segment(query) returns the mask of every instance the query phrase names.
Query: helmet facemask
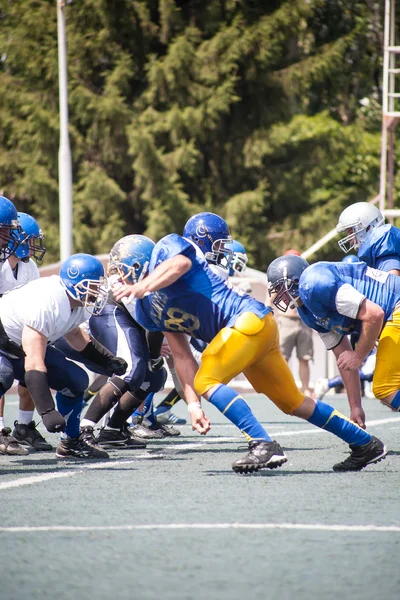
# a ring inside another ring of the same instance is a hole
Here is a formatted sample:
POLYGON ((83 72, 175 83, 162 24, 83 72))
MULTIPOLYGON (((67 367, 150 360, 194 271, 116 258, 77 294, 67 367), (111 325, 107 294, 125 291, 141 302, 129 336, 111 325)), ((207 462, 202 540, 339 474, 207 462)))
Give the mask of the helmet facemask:
POLYGON ((5 262, 8 258, 14 254, 18 247, 20 243, 19 234, 21 232, 21 228, 18 222, 14 221, 11 225, 7 224, 0 224, 0 262, 5 262))
POLYGON ((233 271, 235 275, 239 276, 243 275, 243 274, 247 267, 248 258, 247 255, 239 252, 233 252, 233 256, 230 263, 230 267, 233 271))
POLYGON ((300 299, 299 292, 299 279, 289 279, 285 273, 284 276, 273 283, 269 283, 268 292, 271 297, 276 294, 272 301, 274 305, 282 312, 287 312, 288 308, 296 308, 300 299))
POLYGON ((146 261, 143 265, 139 262, 137 262, 132 265, 128 265, 120 260, 111 260, 108 265, 107 270, 107 276, 110 277, 115 276, 113 277, 122 283, 126 283, 135 284, 142 280, 146 275, 148 271, 149 265, 149 261, 146 261))
POLYGON ((217 265, 225 270, 229 270, 230 265, 233 254, 233 250, 228 247, 232 243, 232 239, 230 236, 224 239, 219 239, 212 242, 212 252, 205 252, 205 257, 208 263, 217 265))
POLYGON ((75 299, 79 300, 87 311, 92 315, 96 316, 100 314, 107 303, 109 291, 109 286, 106 277, 102 277, 98 280, 85 279, 72 286, 75 294, 75 299))

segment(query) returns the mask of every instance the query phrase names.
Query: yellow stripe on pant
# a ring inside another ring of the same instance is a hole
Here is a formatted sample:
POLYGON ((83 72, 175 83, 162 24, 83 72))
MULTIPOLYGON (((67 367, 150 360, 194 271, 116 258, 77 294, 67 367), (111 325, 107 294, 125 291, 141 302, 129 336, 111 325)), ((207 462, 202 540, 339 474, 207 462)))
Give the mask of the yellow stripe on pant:
POLYGON ((291 414, 303 403, 304 396, 298 388, 286 361, 279 350, 279 340, 277 324, 272 313, 267 314, 264 318, 260 319, 253 313, 247 312, 239 316, 232 328, 223 328, 214 338, 203 353, 200 366, 195 378, 194 384, 197 394, 202 395, 214 386, 222 383, 226 384, 239 374, 243 372, 256 391, 267 395, 284 413, 291 414))
POLYGON ((400 310, 396 310, 392 316, 393 321, 388 321, 383 329, 379 340, 376 358, 376 365, 373 378, 372 389, 375 397, 381 400, 400 389, 400 310))

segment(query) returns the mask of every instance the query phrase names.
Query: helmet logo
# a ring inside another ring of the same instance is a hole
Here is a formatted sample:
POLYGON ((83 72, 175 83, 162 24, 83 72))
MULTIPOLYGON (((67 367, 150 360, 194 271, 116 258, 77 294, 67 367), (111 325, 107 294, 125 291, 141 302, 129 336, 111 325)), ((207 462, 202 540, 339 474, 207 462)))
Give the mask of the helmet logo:
POLYGON ((201 238, 204 237, 206 237, 208 233, 207 229, 202 225, 198 225, 196 229, 196 235, 201 238))
POLYGON ((75 265, 72 265, 68 267, 67 272, 67 276, 72 279, 77 278, 80 273, 80 272, 79 268, 75 265))

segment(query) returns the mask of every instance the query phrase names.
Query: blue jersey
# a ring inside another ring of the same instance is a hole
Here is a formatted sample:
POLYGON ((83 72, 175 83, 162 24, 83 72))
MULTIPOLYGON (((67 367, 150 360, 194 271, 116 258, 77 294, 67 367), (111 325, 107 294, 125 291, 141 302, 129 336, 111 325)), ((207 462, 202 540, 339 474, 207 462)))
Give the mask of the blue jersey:
POLYGON ((400 301, 400 277, 373 269, 363 262, 355 263, 341 263, 319 262, 310 266, 302 273, 299 283, 299 293, 304 306, 299 308, 299 313, 307 325, 321 332, 326 331, 333 331, 343 334, 347 334, 357 328, 356 318, 361 301, 365 298, 379 305, 385 311, 385 321, 390 320, 394 309, 400 301))
POLYGON ((357 254, 359 259, 367 263, 368 266, 385 271, 396 269, 400 270, 400 229, 389 224, 372 229, 365 240, 361 245, 357 254))
POLYGON ((176 234, 170 234, 161 239, 154 248, 149 267, 150 274, 161 263, 180 254, 187 256, 193 264, 188 272, 170 286, 154 292, 140 300, 133 301, 127 307, 138 323, 149 330, 185 333, 209 343, 223 327, 232 327, 239 315, 245 312, 251 312, 262 318, 272 310, 248 295, 238 293, 230 288, 222 279, 211 271, 203 254, 193 243, 176 234))

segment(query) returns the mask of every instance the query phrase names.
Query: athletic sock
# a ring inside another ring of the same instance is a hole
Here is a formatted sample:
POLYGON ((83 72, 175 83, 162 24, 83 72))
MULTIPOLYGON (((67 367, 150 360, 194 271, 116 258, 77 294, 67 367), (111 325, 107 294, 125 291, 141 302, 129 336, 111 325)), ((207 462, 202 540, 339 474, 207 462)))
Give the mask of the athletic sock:
POLYGON ((220 385, 217 390, 213 392, 209 400, 212 404, 234 424, 239 428, 249 442, 253 440, 258 440, 270 442, 271 438, 253 414, 250 408, 241 395, 234 390, 225 385, 220 385))
POLYGON ((32 422, 34 413, 34 410, 30 411, 24 411, 19 409, 18 414, 18 424, 22 424, 27 425, 32 422))
POLYGON ((156 421, 155 421, 153 404, 153 400, 155 393, 149 393, 143 403, 136 409, 132 415, 134 417, 141 417, 142 419, 146 419, 150 421, 150 425, 154 425, 156 421))
POLYGON ((68 437, 77 438, 80 433, 80 417, 83 406, 83 394, 77 397, 69 397, 58 391, 56 394, 57 407, 62 416, 64 416, 66 423, 65 433, 68 437))
POLYGON ((312 424, 320 428, 327 430, 351 445, 360 446, 369 442, 372 436, 329 405, 321 401, 317 401, 314 411, 308 421, 312 424))
POLYGON ((174 389, 170 391, 168 395, 160 402, 156 408, 156 411, 162 407, 168 409, 172 408, 175 404, 181 400, 181 398, 179 394, 176 389, 175 387, 174 389))
POLYGON ((333 378, 328 380, 328 385, 329 389, 331 389, 338 386, 342 386, 343 384, 343 379, 339 376, 333 378))
POLYGON ((400 389, 396 394, 391 403, 391 406, 393 410, 398 411, 400 412, 400 389))
POLYGON ((0 417, 0 429, 3 429, 5 426, 4 418, 2 417, 0 417))

